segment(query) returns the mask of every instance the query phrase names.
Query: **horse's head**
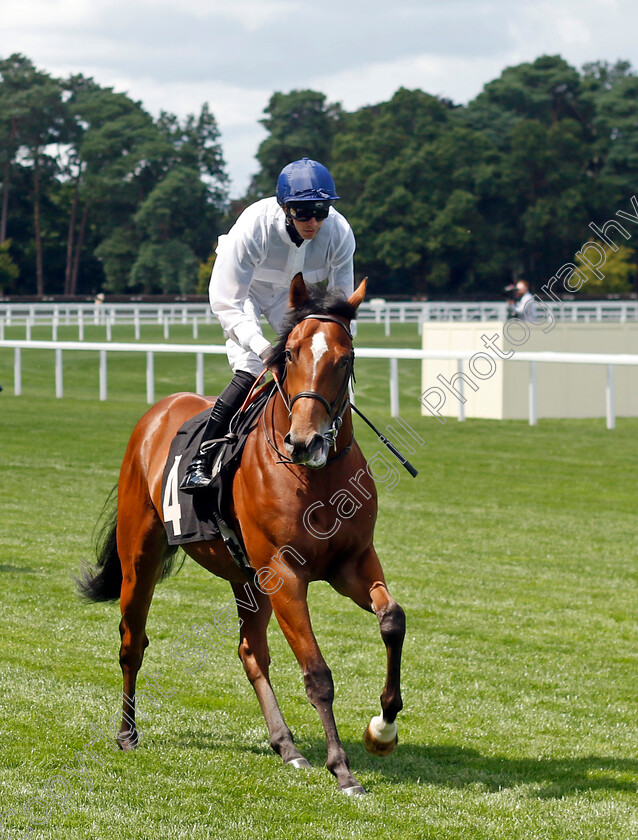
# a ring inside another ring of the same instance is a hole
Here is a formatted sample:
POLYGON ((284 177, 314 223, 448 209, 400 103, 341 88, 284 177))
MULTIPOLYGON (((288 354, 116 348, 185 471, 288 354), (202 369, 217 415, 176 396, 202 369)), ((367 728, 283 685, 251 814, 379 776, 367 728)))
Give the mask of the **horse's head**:
POLYGON ((352 373, 354 356, 350 323, 365 295, 365 279, 348 299, 331 297, 327 304, 325 295, 319 304, 319 298, 309 292, 299 273, 292 282, 290 293, 291 319, 295 319, 296 323, 278 346, 285 372, 285 390, 287 395, 290 420, 290 428, 284 439, 286 451, 293 462, 315 468, 321 468, 327 463, 330 447, 335 441, 349 402, 348 387, 352 373))

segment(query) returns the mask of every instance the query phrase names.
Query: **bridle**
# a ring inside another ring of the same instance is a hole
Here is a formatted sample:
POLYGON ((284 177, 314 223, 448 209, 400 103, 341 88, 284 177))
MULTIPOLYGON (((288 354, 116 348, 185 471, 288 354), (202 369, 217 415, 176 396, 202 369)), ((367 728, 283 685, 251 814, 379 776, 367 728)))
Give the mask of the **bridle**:
MULTIPOLYGON (((276 372, 272 371, 273 376, 277 389, 288 412, 288 419, 292 420, 292 409, 296 401, 300 399, 314 399, 321 403, 328 415, 331 424, 329 429, 321 436, 328 442, 330 446, 336 449, 336 441, 343 421, 343 417, 350 403, 348 391, 350 380, 354 380, 354 348, 352 348, 341 386, 335 398, 331 403, 322 395, 315 391, 308 390, 300 391, 291 398, 287 395, 282 386, 284 379, 280 382, 276 372)), ((311 319, 338 324, 347 334, 352 342, 353 336, 348 327, 339 319, 331 315, 312 313, 301 319, 299 323, 311 319)), ((268 434, 266 427, 264 410, 263 423, 267 441, 285 463, 294 463, 291 458, 280 452, 268 434)), ((327 462, 333 461, 349 452, 352 445, 352 440, 347 448, 327 462)))

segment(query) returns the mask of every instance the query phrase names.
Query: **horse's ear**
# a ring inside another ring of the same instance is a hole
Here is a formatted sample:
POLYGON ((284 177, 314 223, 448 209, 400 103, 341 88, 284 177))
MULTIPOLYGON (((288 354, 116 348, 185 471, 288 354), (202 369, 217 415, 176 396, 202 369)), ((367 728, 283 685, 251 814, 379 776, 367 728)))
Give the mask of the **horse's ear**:
POLYGON ((367 276, 361 282, 357 288, 353 293, 348 299, 348 303, 357 309, 363 301, 365 297, 367 282, 367 276))
POLYGON ((307 289, 301 273, 299 272, 294 277, 290 287, 289 306, 294 309, 299 309, 306 303, 308 296, 307 289))

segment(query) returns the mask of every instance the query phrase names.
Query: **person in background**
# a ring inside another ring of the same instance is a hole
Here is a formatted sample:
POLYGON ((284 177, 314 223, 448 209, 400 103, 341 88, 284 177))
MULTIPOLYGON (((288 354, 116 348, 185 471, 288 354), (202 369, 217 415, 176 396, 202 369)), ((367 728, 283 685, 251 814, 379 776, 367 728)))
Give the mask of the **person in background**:
POLYGON ((194 493, 210 485, 212 464, 217 446, 222 440, 232 417, 243 403, 256 379, 263 370, 271 345, 262 332, 259 316, 264 315, 275 332, 279 332, 287 308, 291 281, 297 273, 302 272, 306 283, 328 282, 328 288, 342 291, 346 297, 353 292, 355 239, 348 221, 332 206, 339 199, 331 172, 319 162, 304 157, 285 166, 278 177, 275 196, 258 201, 246 208, 228 234, 220 237, 209 287, 211 308, 224 330, 228 358, 234 375, 213 406, 205 428, 199 452, 188 466, 180 487, 183 492, 194 493))
POLYGON ((527 281, 523 280, 518 280, 515 287, 514 298, 508 302, 508 317, 534 322, 536 321, 536 306, 533 295, 529 292, 529 285, 527 281))

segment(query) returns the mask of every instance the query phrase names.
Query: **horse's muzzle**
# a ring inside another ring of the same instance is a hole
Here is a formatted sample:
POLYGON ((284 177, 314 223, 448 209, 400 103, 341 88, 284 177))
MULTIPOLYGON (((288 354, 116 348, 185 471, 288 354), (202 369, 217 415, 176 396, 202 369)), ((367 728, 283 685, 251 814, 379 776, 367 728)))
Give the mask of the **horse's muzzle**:
POLYGON ((326 464, 330 447, 330 442, 324 437, 318 434, 311 435, 308 440, 302 441, 293 438, 292 432, 288 432, 284 439, 284 446, 293 463, 306 466, 315 469, 320 469, 326 464))

